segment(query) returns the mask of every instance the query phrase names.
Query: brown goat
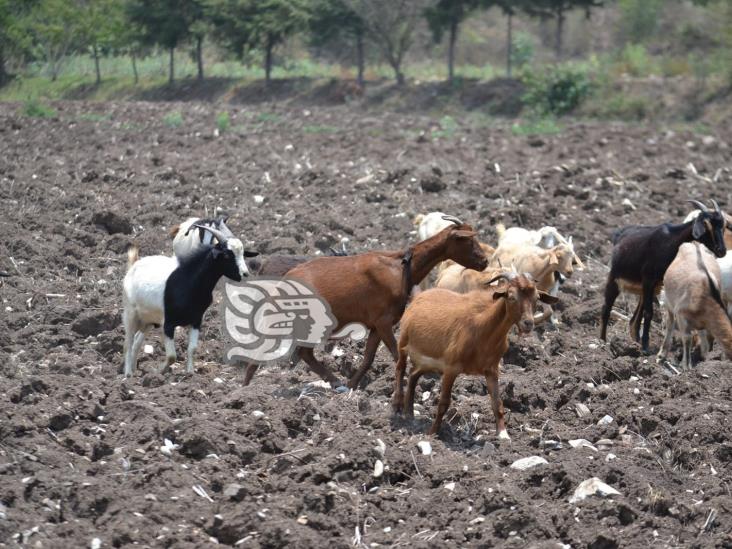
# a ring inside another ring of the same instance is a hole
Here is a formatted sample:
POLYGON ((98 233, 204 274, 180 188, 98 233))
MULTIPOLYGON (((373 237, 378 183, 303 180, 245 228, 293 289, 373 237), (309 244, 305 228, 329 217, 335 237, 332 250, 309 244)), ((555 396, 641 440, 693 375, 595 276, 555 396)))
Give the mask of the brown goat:
MULTIPOLYGON (((691 350, 692 330, 704 330, 723 346, 727 358, 732 358, 732 325, 726 311, 726 307, 721 296, 721 272, 715 256, 704 247, 696 243, 686 243, 681 245, 675 258, 664 275, 663 284, 666 295, 665 307, 667 316, 665 337, 656 359, 660 362, 666 358, 671 344, 674 328, 679 328, 683 347, 682 369, 691 368, 691 350)), ((703 355, 707 342, 706 337, 701 337, 702 351, 703 355)))
POLYGON ((534 311, 537 299, 550 304, 556 303, 557 299, 537 289, 528 276, 511 273, 495 276, 487 285, 499 280, 505 280, 508 284, 463 294, 441 289, 431 289, 416 296, 402 317, 393 403, 394 412, 404 411, 405 416, 412 418, 414 395, 417 382, 424 373, 433 372, 442 374, 442 384, 437 413, 428 434, 435 434, 439 431, 443 417, 450 404, 452 387, 458 374, 484 375, 491 398, 498 436, 502 439, 510 439, 505 428, 503 405, 498 391, 499 363, 508 348, 508 331, 515 324, 522 335, 531 332, 534 326, 534 311), (406 396, 403 393, 403 381, 408 357, 412 360, 413 366, 410 373, 406 396))
MULTIPOLYGON (((334 333, 350 323, 362 323, 369 331, 362 363, 348 383, 348 388, 356 388, 372 363, 380 342, 385 343, 395 360, 398 356, 393 327, 401 317, 413 286, 421 281, 436 264, 449 258, 471 269, 483 270, 489 261, 481 249, 472 226, 456 222, 431 238, 415 244, 409 251, 372 252, 350 256, 318 258, 298 266, 287 273, 287 277, 306 283, 327 301, 337 322, 334 333)), ((315 373, 335 387, 341 384, 340 380, 315 358, 312 347, 299 347, 295 353, 296 360, 302 358, 315 373)), ((256 365, 249 365, 251 372, 256 371, 256 365)))

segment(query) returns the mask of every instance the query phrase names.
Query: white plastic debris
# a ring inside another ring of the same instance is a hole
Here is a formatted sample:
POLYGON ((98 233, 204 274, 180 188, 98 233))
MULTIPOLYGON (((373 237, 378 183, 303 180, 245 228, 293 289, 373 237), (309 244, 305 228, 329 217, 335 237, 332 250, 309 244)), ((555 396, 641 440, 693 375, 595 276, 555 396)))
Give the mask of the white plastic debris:
POLYGON ((341 348, 337 346, 334 346, 331 352, 331 355, 336 358, 343 356, 346 352, 341 348))
POLYGON ((612 461, 612 460, 616 459, 616 455, 612 453, 608 453, 606 456, 605 461, 608 462, 612 461))
POLYGON ((152 345, 148 344, 146 344, 143 349, 144 353, 147 354, 153 354, 154 350, 154 348, 152 345))
POLYGON ((417 443, 417 445, 422 455, 429 455, 432 453, 432 449, 431 445, 429 441, 421 441, 417 443))
POLYGON ((582 482, 576 489, 568 501, 571 503, 577 503, 591 496, 598 496, 605 497, 615 495, 621 495, 620 492, 603 482, 598 477, 593 477, 582 482))
POLYGON ((102 547, 102 543, 100 538, 96 538, 96 537, 91 540, 90 545, 90 549, 99 549, 102 547))
POLYGON ((585 417, 590 415, 590 411, 589 409, 585 404, 581 403, 576 403, 575 408, 577 414, 579 418, 585 417))
POLYGON ((454 491, 456 484, 455 482, 449 482, 444 484, 444 488, 449 491, 454 491))
POLYGON ((422 402, 426 402, 430 397, 431 393, 430 391, 424 391, 421 398, 422 402))
POLYGON ((177 444, 172 443, 168 438, 164 439, 164 445, 160 447, 160 451, 164 454, 169 456, 172 455, 172 451, 177 450, 180 446, 177 444))
POLYGON ((263 203, 265 199, 264 196, 260 195, 254 195, 253 197, 255 204, 259 205, 263 203))
POLYGON ((214 382, 219 384, 223 384, 224 382, 224 380, 218 377, 217 377, 213 379, 214 382))
POLYGON ((251 412, 251 414, 255 419, 259 419, 265 416, 265 413, 259 410, 255 410, 251 412))
POLYGON ((596 452, 598 451, 596 447, 586 439, 575 439, 568 441, 572 448, 581 448, 585 447, 590 449, 596 452))
POLYGON ((548 463, 547 460, 542 457, 538 456, 531 456, 523 458, 514 461, 510 466, 510 468, 518 470, 526 470, 532 467, 548 463))
POLYGON ((376 441, 376 445, 374 449, 379 455, 383 457, 385 454, 386 446, 384 442, 381 439, 377 438, 376 441))
POLYGON ((376 479, 382 476, 384 471, 384 465, 382 461, 380 460, 376 460, 374 467, 373 475, 376 479))
POLYGON ((609 415, 605 415, 598 421, 597 425, 599 426, 608 425, 614 421, 613 417, 609 415))

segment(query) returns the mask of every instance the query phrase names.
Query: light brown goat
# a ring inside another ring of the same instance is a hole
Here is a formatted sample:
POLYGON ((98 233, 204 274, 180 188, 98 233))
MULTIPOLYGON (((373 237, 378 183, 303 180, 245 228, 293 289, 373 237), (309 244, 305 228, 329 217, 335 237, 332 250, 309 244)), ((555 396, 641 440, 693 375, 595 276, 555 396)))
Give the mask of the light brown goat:
POLYGON ((460 293, 465 293, 484 288, 487 281, 506 270, 495 267, 489 267, 483 271, 470 270, 458 264, 452 264, 440 272, 436 281, 435 287, 460 293))
POLYGON ((534 311, 537 298, 547 303, 555 303, 557 299, 537 289, 528 276, 512 273, 499 275, 488 283, 505 280, 503 285, 462 294, 440 289, 428 290, 416 296, 402 317, 393 403, 394 412, 404 411, 406 417, 412 417, 415 386, 423 373, 434 372, 442 374, 442 386, 437 412, 429 434, 437 434, 450 403, 452 387, 458 374, 484 375, 491 398, 498 436, 502 439, 510 439, 505 427, 503 405, 498 391, 499 362, 508 348, 508 331, 516 324, 521 335, 528 334, 534 327, 534 311), (403 394, 403 380, 408 357, 412 360, 413 366, 410 374, 406 395, 403 394))
MULTIPOLYGON (((408 251, 374 252, 342 257, 323 257, 301 264, 287 273, 287 277, 305 282, 327 301, 337 322, 334 334, 350 323, 362 323, 369 331, 362 362, 358 370, 348 382, 348 387, 356 388, 372 363, 380 342, 385 343, 395 360, 398 356, 396 342, 392 330, 404 311, 413 286, 421 281, 436 264, 449 258, 471 269, 482 270, 487 266, 488 260, 481 248, 472 227, 455 220, 453 225, 444 229, 431 238, 416 244, 408 251)), ((299 347, 296 352, 296 360, 302 358, 315 373, 335 387, 341 385, 341 381, 315 358, 312 347, 299 347)), ((256 366, 250 365, 253 374, 256 366)), ((248 371, 247 378, 252 379, 248 371)))
MULTIPOLYGON (((722 345, 728 358, 732 358, 732 325, 726 311, 726 307, 721 297, 720 287, 721 273, 715 256, 702 245, 695 243, 686 243, 681 245, 675 258, 664 275, 663 284, 666 296, 665 307, 667 316, 665 338, 657 357, 659 363, 666 358, 671 344, 674 329, 678 327, 683 345, 682 369, 691 368, 691 352, 692 330, 704 330, 722 345)), ((702 335, 701 339, 703 355, 707 342, 706 337, 702 335)))

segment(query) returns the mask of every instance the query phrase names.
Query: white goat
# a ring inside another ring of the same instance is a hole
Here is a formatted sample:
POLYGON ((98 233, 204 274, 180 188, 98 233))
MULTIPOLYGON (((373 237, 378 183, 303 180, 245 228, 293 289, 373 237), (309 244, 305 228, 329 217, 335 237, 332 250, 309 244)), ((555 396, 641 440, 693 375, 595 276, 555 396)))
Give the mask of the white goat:
MULTIPOLYGON (((414 218, 413 223, 417 229, 419 242, 424 241, 434 236, 444 229, 454 224, 457 218, 441 212, 431 212, 427 214, 419 214, 414 218)), ((421 290, 427 289, 429 282, 429 273, 418 285, 421 290)), ((442 269, 444 261, 437 266, 438 272, 442 269)))
POLYGON ((125 363, 124 372, 126 377, 131 375, 146 333, 154 326, 162 327, 165 336, 166 368, 175 362, 176 354, 173 337, 176 327, 190 326, 188 351, 187 372, 193 372, 193 357, 196 348, 203 315, 212 302, 212 292, 219 279, 224 276, 236 281, 248 275, 248 269, 242 259, 243 244, 237 238, 228 238, 216 229, 205 227, 219 241, 214 245, 201 245, 199 249, 180 260, 174 257, 162 256, 150 256, 138 260, 138 248, 133 246, 128 252, 128 271, 123 282, 123 291, 125 339, 124 348, 125 363))
POLYGON ((570 247, 573 257, 573 263, 579 270, 583 270, 584 266, 582 262, 575 252, 573 246, 572 237, 566 239, 558 232, 556 228, 549 226, 545 226, 537 230, 530 230, 519 227, 513 227, 506 229, 504 225, 500 223, 496 225, 496 229, 498 236, 498 247, 504 247, 516 245, 532 245, 547 249, 552 248, 559 244, 563 244, 570 247))

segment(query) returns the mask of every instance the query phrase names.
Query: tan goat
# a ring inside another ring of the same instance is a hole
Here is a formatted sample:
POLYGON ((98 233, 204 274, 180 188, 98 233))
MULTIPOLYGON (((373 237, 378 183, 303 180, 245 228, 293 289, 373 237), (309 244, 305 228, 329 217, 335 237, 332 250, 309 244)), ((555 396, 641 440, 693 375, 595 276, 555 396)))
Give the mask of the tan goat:
POLYGON ((496 267, 490 267, 482 271, 478 271, 467 269, 461 265, 457 264, 452 264, 440 272, 436 281, 435 287, 460 293, 466 293, 480 289, 484 289, 486 282, 506 270, 496 267))
POLYGON ((393 403, 395 413, 404 411, 405 416, 412 417, 415 387, 420 377, 429 371, 442 374, 441 393, 436 416, 428 434, 437 434, 450 403, 452 387, 458 374, 484 375, 491 398, 498 436, 502 439, 510 439, 505 427, 503 406, 498 387, 499 362, 508 348, 508 331, 516 324, 521 335, 529 334, 535 326, 533 317, 537 298, 547 303, 555 303, 557 299, 537 289, 528 276, 511 273, 499 275, 488 281, 486 287, 499 280, 506 282, 498 286, 463 294, 441 289, 430 289, 416 296, 402 317, 393 403), (413 360, 406 395, 403 394, 403 381, 408 357, 413 360))
MULTIPOLYGON (((498 246, 492 257, 489 266, 494 267, 510 267, 517 272, 530 274, 536 282, 536 288, 557 297, 561 281, 572 276, 574 271, 573 265, 575 258, 574 250, 571 245, 559 244, 549 249, 545 249, 535 245, 515 244, 510 244, 498 246)), ((557 323, 551 307, 547 307, 545 312, 537 315, 535 321, 539 323, 550 319, 553 325, 557 323)))
MULTIPOLYGON (((666 296, 665 306, 667 318, 665 339, 657 356, 659 363, 666 358, 672 341, 674 329, 677 328, 681 334, 683 353, 681 365, 682 369, 691 368, 691 354, 692 330, 704 330, 720 342, 728 358, 732 358, 732 326, 720 293, 720 285, 721 275, 719 266, 714 255, 703 246, 697 243, 684 243, 679 247, 679 251, 664 275, 663 284, 666 296)), ((707 337, 701 336, 702 354, 706 353, 707 337)))

